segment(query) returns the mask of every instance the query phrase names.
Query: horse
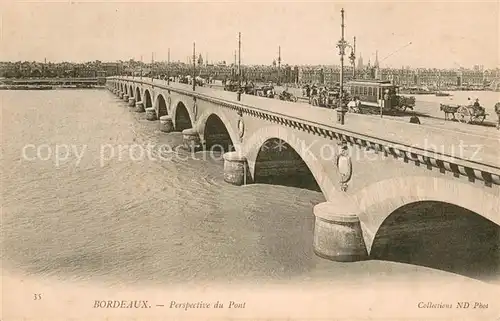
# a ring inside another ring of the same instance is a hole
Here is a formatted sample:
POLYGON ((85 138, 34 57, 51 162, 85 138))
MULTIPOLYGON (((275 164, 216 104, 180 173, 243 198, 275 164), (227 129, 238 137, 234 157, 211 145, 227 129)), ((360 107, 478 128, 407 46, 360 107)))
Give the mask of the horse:
POLYGON ((498 131, 499 129, 500 131, 500 102, 497 102, 494 107, 495 109, 495 113, 496 113, 498 117, 498 122, 496 127, 498 131))
POLYGON ((445 120, 451 120, 455 120, 455 112, 457 111, 457 107, 446 105, 440 104, 440 110, 444 112, 445 114, 445 120), (450 119, 450 116, 448 115, 452 115, 453 117, 454 118, 450 119))

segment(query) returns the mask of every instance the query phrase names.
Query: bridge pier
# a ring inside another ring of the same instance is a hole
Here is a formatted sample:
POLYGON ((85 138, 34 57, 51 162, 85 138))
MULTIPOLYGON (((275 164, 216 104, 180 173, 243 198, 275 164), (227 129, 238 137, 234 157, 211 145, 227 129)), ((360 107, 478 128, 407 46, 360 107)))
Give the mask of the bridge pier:
POLYGON ((154 121, 157 120, 156 111, 154 108, 146 108, 146 119, 150 121, 154 121))
POLYGON ((129 98, 128 94, 124 94, 123 97, 123 101, 124 99, 127 103, 129 98))
POLYGON ((360 211, 356 205, 347 195, 339 193, 339 195, 333 200, 319 204, 314 207, 315 222, 313 246, 315 254, 323 258, 341 262, 350 262, 364 260, 368 258, 368 254, 362 233, 359 217, 360 211))
POLYGON ((182 131, 183 137, 184 146, 190 151, 193 152, 200 148, 202 146, 201 144, 200 137, 197 131, 193 128, 189 128, 182 131))
POLYGON ((129 105, 129 107, 135 107, 135 99, 134 97, 130 97, 128 101, 129 105))
POLYGON ((165 116, 161 116, 160 119, 160 131, 168 133, 173 131, 174 129, 173 123, 171 117, 167 115, 165 116))
POLYGON ((136 112, 145 112, 144 106, 142 102, 143 101, 140 101, 136 103, 136 112))
POLYGON ((123 99, 124 95, 123 91, 122 93, 121 91, 118 96, 119 96, 120 99, 123 99))
POLYGON ((224 162, 224 181, 231 184, 239 186, 244 185, 251 181, 251 177, 249 174, 249 170, 247 161, 246 157, 235 151, 236 152, 228 152, 223 154, 224 162))

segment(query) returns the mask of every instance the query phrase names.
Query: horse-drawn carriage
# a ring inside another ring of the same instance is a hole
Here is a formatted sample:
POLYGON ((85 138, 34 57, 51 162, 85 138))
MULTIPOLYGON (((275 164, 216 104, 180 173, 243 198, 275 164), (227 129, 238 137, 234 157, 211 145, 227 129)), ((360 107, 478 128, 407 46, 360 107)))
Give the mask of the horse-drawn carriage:
POLYGON ((234 92, 238 91, 238 82, 233 80, 228 80, 224 85, 224 91, 229 91, 234 92))
POLYGON ((440 104, 440 110, 445 113, 445 120, 457 120, 462 123, 482 123, 488 114, 485 112, 485 108, 481 106, 467 105, 454 105, 440 104), (458 118, 454 115, 457 114, 458 118), (452 116, 450 119, 450 115, 452 116))
POLYGON ((405 96, 399 95, 395 95, 393 100, 394 106, 395 107, 402 111, 406 111, 406 109, 410 109, 413 110, 415 106, 416 100, 414 96, 407 97, 405 96))
POLYGON ((252 82, 248 83, 247 81, 243 87, 242 89, 245 94, 254 95, 256 94, 256 91, 254 83, 252 82))
MULTIPOLYGON (((311 94, 309 101, 310 105, 328 108, 337 108, 338 106, 340 93, 339 90, 333 89, 323 90, 318 93, 311 94)), ((344 91, 343 99, 345 104, 350 100, 348 92, 344 91)))
POLYGON ((266 85, 255 89, 255 94, 258 96, 270 98, 274 98, 275 94, 276 94, 273 86, 266 85))
POLYGON ((295 95, 291 93, 286 90, 283 90, 279 95, 279 99, 281 100, 293 102, 297 102, 298 100, 298 99, 295 95))

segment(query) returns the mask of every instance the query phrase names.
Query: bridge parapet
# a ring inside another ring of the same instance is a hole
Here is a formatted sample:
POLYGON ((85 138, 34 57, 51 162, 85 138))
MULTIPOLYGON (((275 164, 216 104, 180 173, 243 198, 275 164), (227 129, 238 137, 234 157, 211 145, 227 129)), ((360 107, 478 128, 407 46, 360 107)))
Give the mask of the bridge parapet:
POLYGON ((500 154, 495 146, 500 145, 500 139, 482 140, 479 145, 477 138, 465 135, 458 140, 456 132, 446 131, 423 125, 418 126, 414 124, 364 115, 350 114, 345 126, 336 125, 330 109, 312 107, 247 95, 243 95, 241 101, 236 101, 236 94, 198 86, 195 92, 187 85, 175 83, 166 84, 166 81, 156 80, 152 81, 133 77, 127 78, 111 77, 110 80, 133 83, 154 88, 162 89, 182 95, 192 97, 204 101, 275 124, 301 131, 326 139, 339 141, 397 159, 407 163, 411 162, 418 166, 422 165, 428 168, 436 168, 442 172, 451 172, 455 176, 464 176, 473 181, 483 181, 486 186, 500 185, 500 154), (332 123, 328 124, 324 121, 330 119, 332 123), (390 123, 391 131, 387 130, 390 123), (311 109, 310 113, 304 110, 311 109))

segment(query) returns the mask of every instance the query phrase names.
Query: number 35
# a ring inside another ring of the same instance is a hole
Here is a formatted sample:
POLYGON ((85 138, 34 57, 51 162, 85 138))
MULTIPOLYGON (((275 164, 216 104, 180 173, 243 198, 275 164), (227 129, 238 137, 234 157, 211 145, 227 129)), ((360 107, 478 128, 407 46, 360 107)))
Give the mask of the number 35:
POLYGON ((41 300, 42 298, 42 297, 40 293, 35 293, 34 296, 34 300, 41 300))

